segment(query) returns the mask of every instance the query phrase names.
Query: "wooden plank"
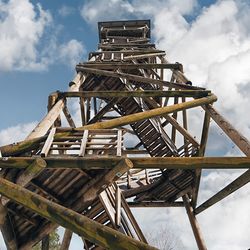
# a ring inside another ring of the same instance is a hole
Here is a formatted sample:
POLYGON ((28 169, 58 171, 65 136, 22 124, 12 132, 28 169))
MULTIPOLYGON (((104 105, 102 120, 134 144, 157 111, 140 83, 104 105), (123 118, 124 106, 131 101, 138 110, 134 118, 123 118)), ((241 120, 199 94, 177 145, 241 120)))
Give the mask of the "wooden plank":
POLYGON ((99 194, 99 198, 109 218, 111 223, 112 224, 115 229, 116 227, 116 211, 114 207, 113 207, 111 202, 105 189, 104 191, 103 191, 99 194))
POLYGON ((199 228, 198 222, 193 212, 193 209, 190 204, 189 199, 187 194, 183 196, 183 200, 186 210, 194 235, 194 236, 196 240, 197 245, 199 249, 200 250, 205 250, 207 249, 205 245, 205 243, 203 237, 201 233, 200 226, 199 228))
POLYGON ((41 216, 53 222, 57 223, 66 228, 67 228, 77 234, 82 235, 86 239, 92 242, 97 244, 102 247, 115 250, 118 249, 144 250, 157 249, 144 243, 131 238, 121 233, 110 228, 100 224, 74 211, 57 204, 46 199, 26 189, 8 181, 0 177, 0 193, 5 196, 37 213, 41 216))
POLYGON ((124 97, 138 97, 142 98, 147 97, 191 97, 198 98, 207 96, 211 94, 211 90, 152 90, 154 91, 148 90, 122 91, 118 91, 107 90, 103 91, 89 91, 67 92, 60 92, 59 95, 63 97, 82 97, 86 98, 93 97, 103 98, 124 97))
POLYGON ((115 212, 116 210, 115 217, 115 222, 118 227, 120 226, 121 220, 121 191, 119 187, 118 185, 115 191, 115 212))
POLYGON ((87 130, 85 130, 83 134, 82 141, 81 140, 81 145, 79 153, 79 156, 83 157, 85 155, 87 142, 88 141, 88 137, 89 131, 87 130))
POLYGON ((54 136, 56 132, 56 128, 52 128, 48 136, 42 149, 40 154, 42 157, 46 157, 48 154, 50 150, 50 148, 54 139, 54 136))
POLYGON ((123 139, 122 134, 122 130, 118 130, 117 133, 117 150, 116 155, 120 157, 122 156, 122 141, 123 139))

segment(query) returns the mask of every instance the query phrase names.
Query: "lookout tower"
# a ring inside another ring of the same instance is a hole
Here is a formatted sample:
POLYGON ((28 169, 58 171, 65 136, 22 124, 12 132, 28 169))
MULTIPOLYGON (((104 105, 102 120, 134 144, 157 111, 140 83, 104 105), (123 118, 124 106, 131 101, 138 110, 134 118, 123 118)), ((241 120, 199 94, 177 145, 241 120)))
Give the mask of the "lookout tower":
POLYGON ((206 248, 195 216, 244 185, 250 181, 249 170, 204 203, 197 206, 197 199, 202 169, 241 168, 249 168, 250 143, 212 107, 217 98, 212 92, 196 85, 184 75, 182 63, 170 63, 167 59, 165 51, 157 49, 150 39, 150 20, 144 20, 103 22, 98 23, 99 39, 98 51, 89 53, 89 61, 76 64, 76 75, 69 85, 68 91, 57 91, 48 96, 48 113, 27 137, 24 141, 0 147, 0 192, 2 196, 0 205, 1 229, 8 250, 29 249, 41 240, 44 249, 48 249, 49 234, 59 226, 66 228, 61 249, 68 249, 72 233, 78 234, 82 239, 85 249, 156 249, 149 245, 132 212, 130 207, 181 207, 185 206, 199 250, 206 248), (211 118, 225 132, 247 157, 204 157, 211 118), (193 110, 204 110, 194 117, 199 120, 200 127, 194 129, 193 110), (79 104, 79 112, 73 114, 70 107, 71 102, 79 104))

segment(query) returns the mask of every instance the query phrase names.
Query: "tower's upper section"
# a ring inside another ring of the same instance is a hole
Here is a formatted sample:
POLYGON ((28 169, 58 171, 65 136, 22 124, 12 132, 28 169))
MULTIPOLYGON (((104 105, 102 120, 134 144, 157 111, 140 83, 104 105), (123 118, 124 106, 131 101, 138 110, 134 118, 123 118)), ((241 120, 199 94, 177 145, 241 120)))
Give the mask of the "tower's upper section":
POLYGON ((100 22, 98 23, 99 37, 99 41, 101 45, 108 44, 122 44, 130 42, 139 43, 148 43, 150 40, 150 20, 132 20, 128 21, 116 21, 100 22))

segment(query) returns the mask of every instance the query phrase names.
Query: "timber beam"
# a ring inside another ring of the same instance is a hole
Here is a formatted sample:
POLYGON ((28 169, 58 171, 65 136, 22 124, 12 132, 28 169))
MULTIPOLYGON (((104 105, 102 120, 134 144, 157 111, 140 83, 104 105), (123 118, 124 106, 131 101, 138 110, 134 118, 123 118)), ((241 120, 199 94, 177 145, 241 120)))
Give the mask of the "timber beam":
POLYGON ((201 231, 197 220, 194 214, 193 209, 191 205, 187 194, 182 197, 190 223, 193 231, 194 236, 196 240, 197 245, 199 249, 200 250, 207 250, 203 237, 201 233, 201 231))
MULTIPOLYGON (((133 168, 138 169, 250 169, 250 157, 146 157, 133 157, 128 159, 133 163, 133 168)), ((57 157, 48 157, 42 158, 46 161, 47 167, 45 168, 58 169, 56 168, 69 169, 81 169, 85 170, 94 169, 112 169, 121 161, 122 157, 73 157, 63 156, 59 158, 57 157)), ((19 169, 23 169, 28 167, 35 159, 28 157, 11 157, 7 158, 3 157, 4 158, 0 158, 0 168, 6 169, 8 168, 19 169)))
POLYGON ((77 72, 82 72, 91 73, 97 75, 101 75, 111 77, 120 78, 124 78, 128 80, 145 83, 148 84, 153 84, 170 87, 176 88, 187 89, 191 89, 196 90, 194 89, 200 90, 205 88, 202 88, 189 85, 176 83, 160 80, 149 78, 144 77, 136 75, 126 73, 122 73, 104 70, 88 68, 89 67, 84 67, 80 65, 77 65, 76 68, 77 72))
POLYGON ((86 98, 93 97, 105 98, 118 97, 142 97, 140 98, 147 97, 191 97, 198 98, 208 96, 212 92, 208 90, 170 90, 166 91, 156 90, 152 91, 146 90, 144 91, 89 91, 67 92, 58 92, 57 94, 61 97, 82 97, 86 98))
POLYGON ((96 222, 70 209, 64 207, 48 200, 28 190, 2 178, 0 178, 0 193, 5 196, 37 213, 41 216, 66 228, 82 236, 86 239, 106 249, 112 249, 114 250, 119 249, 144 250, 152 250, 157 249, 144 243, 129 237, 113 229, 96 222))
POLYGON ((184 205, 184 203, 182 202, 164 202, 156 201, 158 202, 153 202, 149 201, 151 202, 127 202, 129 206, 130 207, 134 208, 147 207, 155 207, 153 208, 158 207, 183 207, 184 205))
POLYGON ((152 69, 156 68, 163 69, 171 69, 180 70, 182 67, 182 65, 178 63, 170 64, 171 63, 163 64, 165 63, 160 64, 150 63, 132 64, 130 63, 121 63, 117 62, 111 63, 106 63, 86 62, 88 63, 79 64, 79 66, 103 69, 113 69, 117 67, 119 67, 119 69, 136 69, 140 68, 145 69, 152 69))

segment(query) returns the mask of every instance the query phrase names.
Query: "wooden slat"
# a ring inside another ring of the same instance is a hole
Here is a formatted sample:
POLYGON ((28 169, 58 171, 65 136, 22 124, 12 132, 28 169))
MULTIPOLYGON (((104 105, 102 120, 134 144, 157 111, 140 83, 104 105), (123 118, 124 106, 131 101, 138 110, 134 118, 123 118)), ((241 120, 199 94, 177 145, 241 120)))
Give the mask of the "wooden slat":
POLYGON ((54 139, 54 136, 56 132, 56 128, 52 128, 48 136, 42 149, 40 154, 42 157, 46 157, 48 154, 50 150, 50 148, 54 139))
POLYGON ((83 157, 85 155, 87 140, 88 142, 88 134, 89 134, 88 130, 85 130, 83 134, 81 145, 79 153, 79 156, 83 157))

